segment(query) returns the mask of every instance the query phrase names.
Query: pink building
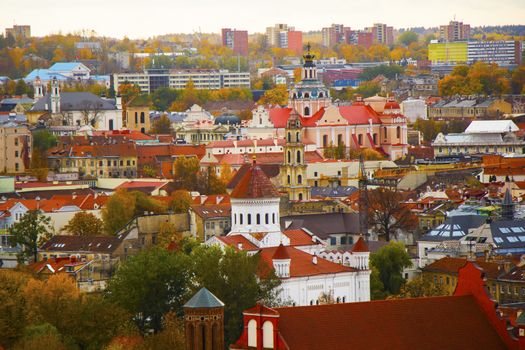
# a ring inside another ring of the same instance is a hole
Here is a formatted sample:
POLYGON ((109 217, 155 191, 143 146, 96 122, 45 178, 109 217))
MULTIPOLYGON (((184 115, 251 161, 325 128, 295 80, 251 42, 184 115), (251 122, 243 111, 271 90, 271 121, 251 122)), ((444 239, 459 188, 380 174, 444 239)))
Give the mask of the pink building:
POLYGON ((222 28, 222 40, 223 46, 226 46, 232 49, 235 53, 240 55, 247 56, 248 54, 248 32, 244 30, 238 30, 227 28, 222 28))
POLYGON ((292 51, 297 55, 301 55, 303 51, 302 31, 289 31, 287 32, 288 40, 288 49, 292 51))

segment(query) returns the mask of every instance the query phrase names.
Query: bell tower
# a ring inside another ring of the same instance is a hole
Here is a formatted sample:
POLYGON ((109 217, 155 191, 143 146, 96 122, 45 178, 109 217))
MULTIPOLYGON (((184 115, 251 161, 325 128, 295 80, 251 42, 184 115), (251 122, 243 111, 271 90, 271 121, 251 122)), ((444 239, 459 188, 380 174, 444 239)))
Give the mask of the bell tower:
POLYGON ((286 142, 283 148, 284 158, 280 173, 282 174, 281 183, 283 187, 283 191, 287 192, 290 200, 310 200, 310 194, 309 187, 307 183, 305 156, 305 148, 303 142, 303 132, 300 117, 296 110, 292 110, 285 129, 285 134, 286 142))
POLYGON ((42 82, 39 76, 37 76, 34 82, 34 100, 37 101, 43 97, 44 95, 43 87, 42 82))
POLYGON ((201 288, 183 307, 184 311, 186 350, 224 350, 224 304, 218 298, 205 288, 201 288))
POLYGON ((51 101, 51 111, 53 114, 60 113, 60 89, 58 81, 56 77, 54 77, 51 83, 51 93, 50 97, 51 101))

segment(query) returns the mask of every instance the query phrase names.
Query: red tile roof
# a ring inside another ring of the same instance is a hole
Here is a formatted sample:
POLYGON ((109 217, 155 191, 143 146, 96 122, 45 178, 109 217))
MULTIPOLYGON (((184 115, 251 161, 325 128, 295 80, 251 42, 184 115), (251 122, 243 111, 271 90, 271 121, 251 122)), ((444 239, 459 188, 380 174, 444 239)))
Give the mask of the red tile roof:
POLYGON ((369 250, 368 246, 364 240, 363 237, 359 237, 359 238, 355 244, 353 246, 351 251, 354 252, 358 253, 361 252, 369 252, 369 250))
POLYGON ((272 257, 272 259, 280 260, 281 259, 291 259, 290 255, 288 253, 286 248, 281 243, 277 248, 274 253, 272 257))
POLYGON ((297 229, 293 230, 286 230, 282 233, 290 239, 290 246, 297 246, 316 245, 321 244, 316 240, 314 241, 312 236, 305 231, 301 229, 297 229))
MULTIPOLYGON (((290 267, 290 277, 302 277, 329 274, 345 273, 350 272, 357 271, 356 269, 331 262, 325 259, 318 257, 314 257, 318 260, 316 264, 313 262, 314 256, 296 248, 288 246, 283 246, 291 260, 290 267)), ((263 262, 264 260, 269 266, 273 266, 272 259, 276 251, 279 247, 273 247, 269 248, 262 248, 259 253, 263 262)))
POLYGON ((287 121, 290 115, 292 108, 271 108, 269 111, 269 117, 272 122, 273 123, 275 128, 285 128, 286 126, 287 121))
POLYGON ((325 349, 336 350, 359 349, 471 349, 507 349, 472 296, 449 296, 445 297, 398 299, 379 301, 312 306, 277 308, 279 315, 279 332, 287 344, 289 349, 325 349))
MULTIPOLYGON (((424 267, 422 271, 434 272, 438 272, 450 274, 457 274, 460 269, 467 264, 467 259, 459 258, 445 257, 434 262, 424 267)), ((493 279, 497 278, 504 272, 502 264, 492 261, 477 260, 475 263, 477 265, 484 271, 487 277, 493 279)))
POLYGON ((274 186, 266 175, 256 163, 255 160, 253 164, 236 186, 231 194, 231 198, 278 198, 279 194, 274 186))
POLYGON ((230 235, 228 236, 216 236, 217 240, 218 239, 227 245, 233 247, 238 250, 251 251, 258 250, 259 248, 252 243, 246 238, 242 235, 230 235))

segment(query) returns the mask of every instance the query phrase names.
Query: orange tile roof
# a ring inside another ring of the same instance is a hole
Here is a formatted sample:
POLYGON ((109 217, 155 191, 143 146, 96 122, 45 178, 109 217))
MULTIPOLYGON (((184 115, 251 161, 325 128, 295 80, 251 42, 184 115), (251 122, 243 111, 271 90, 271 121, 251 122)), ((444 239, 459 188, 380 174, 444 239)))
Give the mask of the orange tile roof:
POLYGON ((359 238, 352 248, 351 252, 357 252, 355 253, 362 252, 369 252, 369 250, 368 246, 364 240, 363 237, 359 237, 359 238))
POLYGON ((228 236, 216 236, 217 240, 218 239, 227 245, 232 247, 238 250, 251 251, 258 250, 259 248, 252 243, 246 238, 242 235, 230 235, 228 236))
MULTIPOLYGON (((434 262, 424 267, 422 271, 434 272, 438 272, 450 274, 457 274, 460 268, 466 265, 468 259, 460 258, 445 257, 434 262)), ((504 271, 501 263, 490 261, 478 260, 473 262, 480 267, 485 273, 488 278, 497 279, 504 271)))
POLYGON ((290 239, 290 246, 300 246, 313 245, 317 245, 319 244, 318 240, 314 241, 312 236, 303 230, 302 229, 298 229, 294 230, 286 230, 282 233, 290 239))
MULTIPOLYGON (((334 263, 320 257, 316 257, 317 263, 313 263, 314 256, 296 248, 288 246, 283 246, 291 260, 290 265, 290 277, 302 277, 328 274, 332 274, 352 272, 357 270, 353 268, 334 263)), ((272 258, 279 247, 273 247, 269 248, 262 248, 259 253, 263 262, 264 260, 269 266, 273 266, 272 258)))
POLYGON ((231 198, 278 198, 279 194, 274 186, 266 175, 254 161, 251 167, 239 182, 231 194, 231 198))

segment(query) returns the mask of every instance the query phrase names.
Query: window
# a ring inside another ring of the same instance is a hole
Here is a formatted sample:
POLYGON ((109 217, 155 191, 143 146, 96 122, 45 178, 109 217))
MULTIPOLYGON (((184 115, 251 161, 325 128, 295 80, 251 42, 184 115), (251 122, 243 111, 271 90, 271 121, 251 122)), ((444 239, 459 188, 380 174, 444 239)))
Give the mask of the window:
POLYGON ((298 162, 300 165, 301 161, 301 152, 299 149, 297 152, 297 158, 296 156, 297 160, 297 164, 298 162))
POLYGON ((396 136, 399 140, 401 137, 401 129, 399 125, 396 129, 396 136))
POLYGON ((289 174, 287 177, 287 183, 290 184, 291 182, 291 177, 289 174))
POLYGON ((247 214, 247 224, 250 225, 251 225, 251 214, 247 214))
POLYGON ((138 124, 138 112, 135 112, 135 124, 138 124))
POLYGON ((15 151, 15 157, 18 158, 19 156, 19 152, 17 151, 15 151))
POLYGON ((244 224, 243 223, 243 214, 240 214, 239 218, 240 220, 240 225, 244 224))
POLYGON ((446 284, 449 285, 450 283, 450 277, 447 276, 446 279, 446 284))
POLYGON ((334 237, 330 237, 330 245, 336 245, 337 243, 336 238, 334 237))
POLYGON ((19 171, 19 163, 15 163, 15 171, 19 171))
POLYGON ((304 116, 309 116, 310 114, 310 109, 307 105, 304 109, 304 116))
POLYGON ((248 322, 248 346, 251 347, 257 347, 257 324, 256 320, 252 319, 248 322))
POLYGON ((262 328, 263 338, 263 348, 268 349, 266 348, 272 349, 274 346, 274 334, 273 323, 270 321, 265 321, 262 328))
POLYGON ((259 225, 261 224, 261 217, 259 213, 257 214, 256 215, 256 224, 259 225))
POLYGON ((289 151, 288 150, 287 155, 288 163, 291 163, 291 152, 289 151))
POLYGON ((265 215, 265 224, 269 224, 269 215, 267 212, 265 215))
POLYGON ((291 134, 292 133, 288 132, 287 137, 288 142, 291 142, 291 134))
POLYGON ((340 238, 340 244, 343 245, 347 244, 347 238, 348 237, 344 236, 340 238))
POLYGON ((296 142, 300 142, 300 133, 298 132, 296 132, 296 142))
POLYGON ((364 135, 360 134, 358 136, 358 144, 361 145, 363 144, 363 136, 364 135))
POLYGON ((302 201, 303 199, 303 194, 301 193, 299 193, 298 198, 299 201, 302 201))
POLYGON ((145 122, 145 116, 144 112, 141 112, 140 115, 140 123, 144 124, 145 122))
POLYGON ((328 145, 328 135, 323 135, 323 147, 327 147, 328 145))
POLYGON ((276 214, 274 213, 272 213, 272 223, 275 224, 276 222, 276 214))
POLYGON ((302 175, 298 175, 297 179, 298 183, 298 184, 302 184, 302 175))

